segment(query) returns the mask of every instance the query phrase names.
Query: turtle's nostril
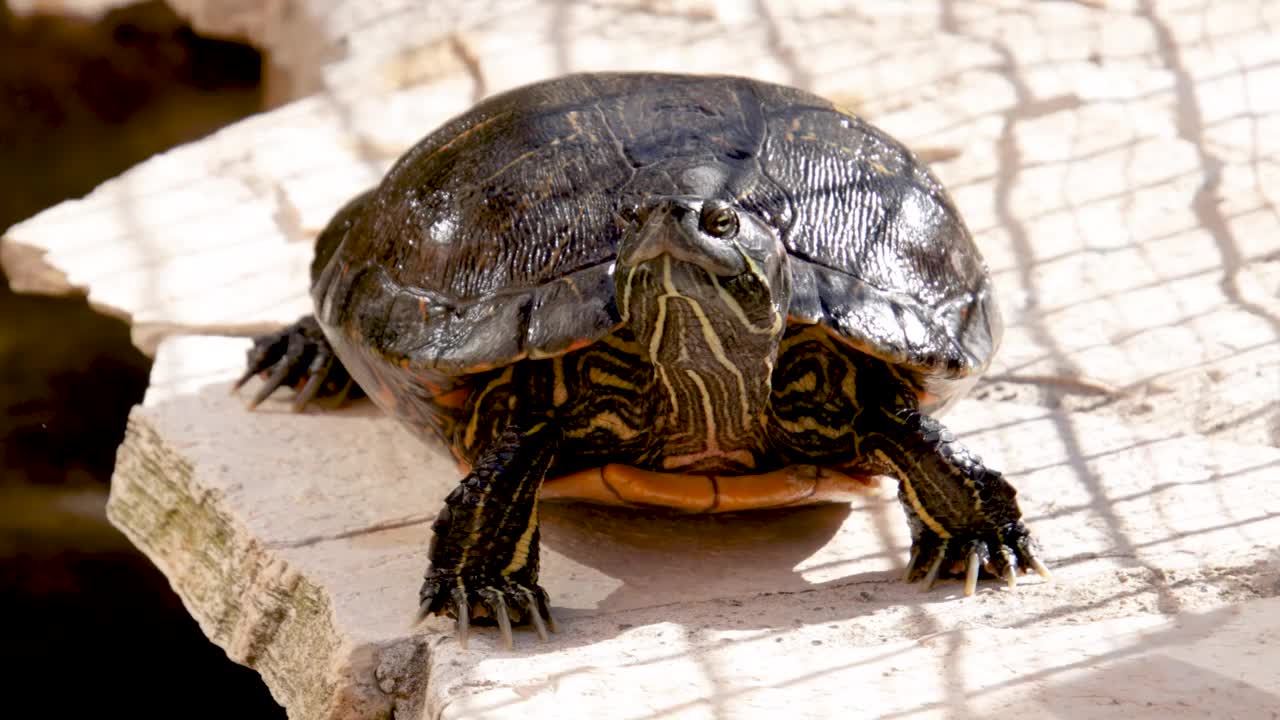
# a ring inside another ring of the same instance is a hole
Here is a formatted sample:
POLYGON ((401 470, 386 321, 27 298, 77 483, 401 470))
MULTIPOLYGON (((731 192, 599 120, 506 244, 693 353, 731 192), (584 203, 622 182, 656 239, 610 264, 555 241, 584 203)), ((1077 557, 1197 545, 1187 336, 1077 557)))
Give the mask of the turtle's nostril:
POLYGON ((682 203, 673 203, 668 209, 669 214, 677 221, 681 221, 692 209, 682 203))

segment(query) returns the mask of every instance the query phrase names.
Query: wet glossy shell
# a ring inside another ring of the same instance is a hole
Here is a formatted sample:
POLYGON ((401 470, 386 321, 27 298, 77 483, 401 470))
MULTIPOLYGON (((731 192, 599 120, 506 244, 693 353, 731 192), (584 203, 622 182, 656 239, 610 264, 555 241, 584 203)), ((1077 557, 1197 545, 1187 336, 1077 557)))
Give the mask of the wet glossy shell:
POLYGON ((611 272, 629 208, 654 193, 726 197, 775 226, 791 253, 792 323, 822 323, 855 347, 919 373, 934 394, 952 394, 951 386, 986 367, 1002 333, 983 261, 952 202, 930 172, 908 150, 876 128, 808 92, 740 78, 644 74, 595 74, 563 77, 494 96, 440 128, 407 153, 340 224, 344 232, 320 243, 314 288, 319 320, 365 351, 443 377, 561 353, 594 342, 620 325, 611 272))

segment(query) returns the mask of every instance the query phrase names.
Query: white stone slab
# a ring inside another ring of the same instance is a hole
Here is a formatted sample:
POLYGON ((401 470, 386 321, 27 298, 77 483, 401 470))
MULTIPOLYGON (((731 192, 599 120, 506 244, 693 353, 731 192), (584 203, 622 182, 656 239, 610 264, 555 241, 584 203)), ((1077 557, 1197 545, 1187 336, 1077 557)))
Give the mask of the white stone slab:
POLYGON ((829 709, 870 716, 1214 714, 1269 717, 1276 701, 1274 628, 1262 621, 1276 610, 1280 423, 1280 48, 1280 3, 948 3, 615 2, 401 3, 319 0, 294 3, 191 2, 185 12, 254 35, 313 95, 152 159, 79 200, 52 209, 6 232, 4 261, 17 289, 85 288, 92 303, 132 318, 138 344, 158 353, 155 382, 121 452, 111 516, 165 571, 208 634, 236 659, 258 669, 295 717, 423 717, 499 717, 547 714, 620 717, 829 716, 829 709), (525 632, 511 654, 480 639, 464 654, 431 623, 408 629, 430 520, 455 474, 369 407, 292 416, 275 402, 250 415, 223 392, 248 342, 186 337, 192 333, 247 334, 305 313, 310 243, 335 207, 371 182, 412 142, 477 99, 529 80, 578 69, 671 69, 749 74, 815 89, 855 109, 931 157, 979 239, 993 271, 1009 329, 991 375, 948 421, 984 456, 1013 475, 1060 582, 959 600, 947 589, 925 597, 893 580, 903 561, 907 534, 891 498, 869 498, 856 509, 820 508, 748 518, 675 520, 580 507, 546 511, 544 579, 566 629, 543 649, 525 632))
MULTIPOLYGON (((1220 661, 1233 642, 1271 664, 1280 659, 1261 605, 1232 609, 1230 604, 1280 595, 1280 485, 1280 450, 1190 436, 1168 436, 1111 420, 998 402, 964 401, 948 421, 986 460, 1007 471, 1057 578, 1053 585, 1029 579, 1014 593, 992 584, 965 600, 953 583, 926 594, 899 581, 909 538, 891 489, 856 504, 724 517, 669 517, 577 505, 543 506, 543 580, 563 629, 546 645, 521 630, 514 651, 502 651, 490 631, 478 630, 468 652, 456 645, 449 622, 435 617, 412 627, 430 522, 458 477, 452 465, 364 403, 339 411, 288 412, 284 397, 251 412, 227 392, 248 343, 232 339, 176 338, 161 345, 148 398, 132 415, 113 485, 108 515, 165 572, 207 634, 234 659, 257 669, 293 717, 369 718, 398 704, 397 717, 528 717, 558 711, 558 717, 765 717, 789 706, 816 718, 845 703, 873 714, 942 715, 967 707, 980 715, 1005 706, 1042 712, 1079 687, 1123 703, 1186 701, 1194 695, 1182 679, 1199 666, 1216 669, 1198 681, 1231 692, 1245 710, 1280 688, 1274 676, 1258 677, 1251 663, 1220 661), (1108 683, 1104 667, 1129 677, 1153 667, 1143 683, 1108 683)), ((1186 712, 1215 707, 1202 698, 1186 712)))

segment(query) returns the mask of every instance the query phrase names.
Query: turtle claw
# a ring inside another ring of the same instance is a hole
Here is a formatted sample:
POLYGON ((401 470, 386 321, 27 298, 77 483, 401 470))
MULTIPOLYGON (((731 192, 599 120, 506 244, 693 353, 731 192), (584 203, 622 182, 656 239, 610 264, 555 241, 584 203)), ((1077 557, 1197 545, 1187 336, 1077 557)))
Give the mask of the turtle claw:
POLYGON ((913 544, 907 566, 902 576, 903 582, 911 582, 916 572, 918 562, 921 555, 919 544, 913 544))
POLYGON ((1017 560, 1008 550, 1002 547, 1000 553, 1006 564, 1003 576, 1010 590, 1016 589, 1017 583, 1017 560))
POLYGON ((965 596, 976 594, 979 581, 984 575, 1004 580, 1010 589, 1016 588, 1018 575, 1034 571, 1051 582, 1052 576, 1037 555, 1030 534, 1020 520, 1003 527, 978 533, 954 534, 947 538, 942 538, 926 528, 913 544, 905 576, 906 582, 914 582, 920 579, 923 571, 923 591, 930 590, 939 578, 956 577, 963 579, 965 596))
POLYGON ((967 596, 972 596, 977 591, 977 583, 981 566, 977 548, 976 546, 971 549, 966 562, 966 571, 964 593, 967 596))
POLYGON ((1054 578, 1052 574, 1044 564, 1040 560, 1038 557, 1033 554, 1029 557, 1032 570, 1033 568, 1041 578, 1050 583, 1054 582, 1054 578))
POLYGON ((921 592, 927 592, 933 588, 938 577, 944 561, 946 558, 946 548, 947 542, 943 541, 936 554, 936 556, 930 565, 927 573, 924 579, 924 583, 921 588, 921 592))
POLYGON ((1016 590, 1017 584, 1017 577, 1016 573, 1012 567, 1007 567, 1004 574, 1005 579, 1009 590, 1016 590))
POLYGON ((458 588, 453 591, 453 600, 456 607, 456 634, 459 644, 465 651, 468 646, 470 621, 470 609, 467 602, 465 589, 458 588))
POLYGON ((512 627, 510 620, 510 612, 502 593, 492 588, 486 588, 479 592, 493 612, 493 616, 497 622, 504 647, 509 650, 513 647, 512 627))
POLYGON ((340 405, 352 388, 353 381, 340 362, 313 316, 308 315, 293 324, 278 331, 253 338, 253 345, 247 352, 245 372, 232 384, 231 393, 237 392, 254 376, 264 376, 263 384, 247 403, 248 409, 253 410, 281 387, 287 386, 300 389, 291 404, 293 412, 300 412, 318 396, 338 395, 340 405))
POLYGON ((549 613, 546 592, 536 585, 530 587, 511 581, 486 585, 475 591, 470 591, 456 579, 429 577, 423 584, 418 616, 419 621, 433 614, 456 618, 456 633, 461 648, 467 649, 471 625, 496 625, 503 645, 507 650, 514 647, 513 624, 530 623, 542 642, 549 639, 548 630, 555 631, 555 621, 549 613))
POLYGON ((295 412, 301 412, 318 394, 331 373, 335 358, 333 352, 317 352, 307 370, 307 380, 293 400, 290 408, 295 412))
POLYGON ((277 389, 282 385, 290 370, 289 365, 283 362, 275 366, 258 391, 251 399, 248 404, 249 409, 254 409, 259 405, 277 389))
MULTIPOLYGON (((555 622, 548 611, 546 614, 546 621, 543 617, 544 609, 540 608, 536 611, 530 612, 529 616, 540 641, 545 642, 549 641, 548 628, 549 623, 554 632, 555 622)), ((534 607, 534 600, 531 594, 526 590, 525 593, 528 607, 534 607)))

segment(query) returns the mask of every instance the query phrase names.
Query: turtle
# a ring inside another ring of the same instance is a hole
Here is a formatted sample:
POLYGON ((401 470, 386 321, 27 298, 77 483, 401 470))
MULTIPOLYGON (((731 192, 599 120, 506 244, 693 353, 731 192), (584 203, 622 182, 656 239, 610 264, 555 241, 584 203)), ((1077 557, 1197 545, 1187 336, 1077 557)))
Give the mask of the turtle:
POLYGON ((566 74, 495 93, 438 127, 397 158, 380 180, 341 206, 318 237, 310 270, 314 313, 253 341, 238 388, 254 375, 265 378, 250 407, 284 387, 295 389, 293 407, 300 410, 321 395, 364 395, 426 442, 453 455, 463 476, 432 522, 418 615, 453 617, 463 646, 473 623, 498 627, 505 646, 512 646, 512 625, 530 625, 544 641, 555 627, 547 594, 539 583, 539 503, 555 498, 692 512, 726 512, 845 501, 882 477, 895 480, 913 541, 903 580, 932 587, 939 578, 963 578, 966 596, 987 576, 1010 584, 1032 570, 1050 578, 1009 481, 966 447, 936 418, 973 387, 999 346, 1004 328, 989 270, 953 199, 924 161, 886 131, 809 90, 740 75, 634 72, 566 74))

